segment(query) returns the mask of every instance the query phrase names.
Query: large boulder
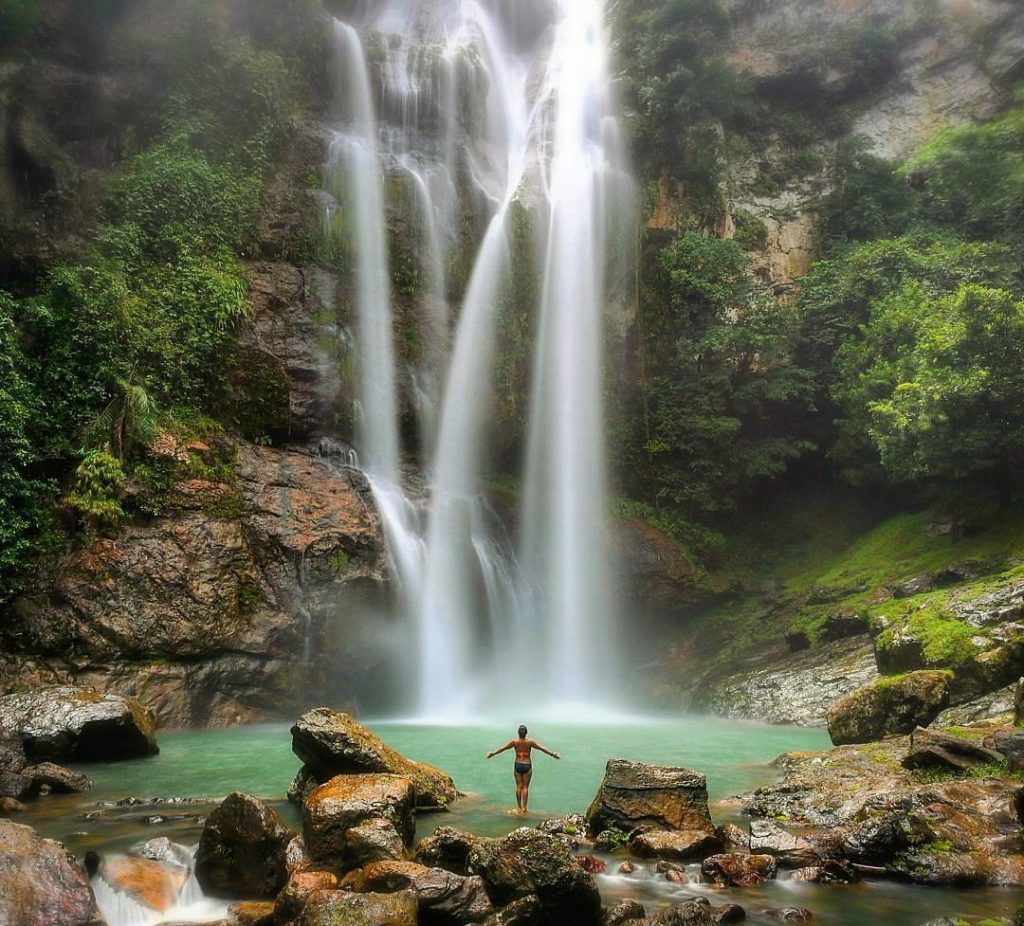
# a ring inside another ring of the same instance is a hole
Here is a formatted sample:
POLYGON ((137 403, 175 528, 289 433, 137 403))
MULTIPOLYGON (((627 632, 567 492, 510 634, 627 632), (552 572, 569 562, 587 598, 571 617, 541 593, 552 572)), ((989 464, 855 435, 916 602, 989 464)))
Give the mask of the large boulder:
POLYGON ((828 730, 833 743, 840 745, 870 742, 882 739, 887 735, 909 733, 919 726, 928 726, 948 703, 951 676, 950 672, 925 670, 882 679, 858 689, 840 699, 829 708, 827 715, 828 730))
POLYGON ((393 828, 399 839, 397 845, 404 849, 411 845, 414 835, 414 787, 408 779, 394 775, 381 774, 338 775, 313 792, 304 803, 303 812, 305 845, 310 858, 319 863, 340 867, 351 867, 366 861, 354 851, 366 842, 361 837, 353 847, 350 834, 371 821, 381 821, 393 828))
POLYGON ((257 798, 236 791, 227 797, 208 817, 201 836, 195 862, 197 878, 205 891, 213 896, 248 898, 274 898, 288 880, 287 851, 295 833, 286 827, 273 809, 257 798))
POLYGON ((477 876, 464 877, 439 868, 430 868, 413 862, 383 861, 369 864, 355 874, 348 883, 360 892, 389 893, 400 890, 410 890, 416 895, 421 913, 433 922, 446 922, 460 924, 481 922, 493 914, 494 908, 487 894, 483 879, 477 876))
POLYGON ((294 871, 285 886, 278 895, 275 902, 274 916, 277 923, 290 923, 299 917, 312 895, 321 891, 332 891, 338 888, 339 878, 333 872, 321 871, 294 871))
POLYGON ((21 774, 27 763, 27 759, 21 737, 18 731, 0 726, 0 799, 7 798, 19 798, 23 791, 23 782, 21 774))
POLYGON ((155 737, 154 717, 134 699, 110 694, 102 695, 92 689, 64 686, 12 694, 0 698, 0 726, 15 730, 20 734, 27 758, 43 760, 111 760, 153 755, 159 751, 155 737))
POLYGON ((346 714, 323 707, 308 711, 301 716, 291 730, 293 751, 305 764, 307 770, 322 784, 340 774, 384 773, 401 776, 411 781, 415 789, 415 802, 418 807, 445 807, 455 799, 457 793, 451 778, 443 772, 427 764, 408 759, 346 714))
POLYGON ((706 778, 702 773, 681 767, 665 767, 619 759, 608 760, 604 778, 597 793, 586 814, 587 822, 593 834, 612 827, 627 831, 640 827, 663 830, 687 830, 712 834, 714 830, 709 811, 706 778))
POLYGON ((93 893, 85 874, 70 854, 59 843, 41 838, 33 829, 0 819, 0 922, 7 926, 104 926, 93 893))
POLYGON ((415 895, 410 891, 401 891, 385 894, 364 893, 358 894, 339 891, 319 891, 312 894, 307 902, 299 920, 300 926, 418 926, 418 903, 415 895))
POLYGON ((469 854, 480 838, 451 827, 443 826, 437 828, 432 836, 422 839, 416 847, 415 860, 428 867, 440 867, 458 874, 467 874, 469 854))
POLYGON ((484 881, 492 901, 501 906, 534 894, 539 899, 541 911, 539 923, 554 926, 590 926, 599 922, 601 914, 601 901, 594 878, 583 870, 560 839, 523 826, 501 839, 481 839, 476 841, 469 853, 467 867, 468 873, 479 875, 484 881))

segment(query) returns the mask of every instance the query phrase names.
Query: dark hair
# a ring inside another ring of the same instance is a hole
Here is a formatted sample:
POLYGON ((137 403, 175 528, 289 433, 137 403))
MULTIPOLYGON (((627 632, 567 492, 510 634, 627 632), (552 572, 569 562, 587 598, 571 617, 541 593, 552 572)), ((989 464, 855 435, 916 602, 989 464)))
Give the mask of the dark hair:
POLYGON ((520 725, 518 729, 518 734, 521 738, 526 736, 528 731, 526 725, 520 725))

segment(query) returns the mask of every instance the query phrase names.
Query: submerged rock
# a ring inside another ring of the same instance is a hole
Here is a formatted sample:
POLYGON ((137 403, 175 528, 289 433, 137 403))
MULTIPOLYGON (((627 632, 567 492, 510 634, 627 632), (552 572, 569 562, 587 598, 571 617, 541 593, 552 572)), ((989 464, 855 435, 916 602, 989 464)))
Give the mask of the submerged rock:
POLYGON ((887 735, 911 732, 916 727, 929 725, 948 703, 951 674, 945 671, 919 671, 900 676, 885 678, 852 692, 830 706, 827 716, 828 730, 834 744, 839 745, 870 742, 881 739, 887 735))
POLYGON ((287 849, 296 834, 285 826, 275 811, 260 799, 235 791, 207 819, 196 855, 196 876, 206 893, 222 897, 273 898, 288 880, 287 849))
POLYGON ((414 834, 414 787, 408 779, 388 774, 338 775, 308 796, 303 809, 304 829, 303 834, 307 852, 313 861, 332 866, 350 867, 365 860, 358 855, 366 843, 365 830, 358 832, 359 828, 373 821, 381 821, 374 826, 392 827, 399 838, 393 845, 403 848, 410 847, 414 834), (351 831, 357 831, 356 841, 351 841, 351 831))
POLYGON ((401 776, 411 781, 415 789, 415 802, 418 807, 445 807, 458 796, 452 779, 442 771, 427 764, 407 759, 348 715, 323 706, 303 714, 291 729, 293 751, 304 763, 310 774, 321 784, 339 775, 371 773, 384 773, 401 776))
POLYGON ((685 768, 659 766, 619 759, 608 760, 604 779, 585 816, 592 833, 597 833, 609 827, 628 831, 640 826, 664 830, 686 830, 713 835, 714 829, 709 812, 706 779, 702 773, 685 768))
POLYGON ((156 743, 154 717, 134 699, 111 694, 102 695, 92 689, 64 686, 13 694, 0 698, 0 726, 15 730, 20 734, 28 759, 89 761, 124 759, 156 754, 159 750, 156 743))
POLYGON ((61 844, 42 838, 31 828, 0 819, 0 922, 7 926, 103 926, 104 922, 96 906, 94 895, 84 872, 61 844))

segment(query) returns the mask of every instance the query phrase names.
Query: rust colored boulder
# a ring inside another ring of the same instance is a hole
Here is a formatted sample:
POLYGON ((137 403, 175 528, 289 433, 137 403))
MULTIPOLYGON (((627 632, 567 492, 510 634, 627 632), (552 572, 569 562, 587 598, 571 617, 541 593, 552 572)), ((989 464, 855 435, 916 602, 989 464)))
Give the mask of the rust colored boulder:
POLYGON ((442 771, 427 764, 408 759, 348 715, 324 706, 304 713, 291 729, 293 752, 304 762, 307 773, 322 784, 339 775, 381 773, 396 775, 409 779, 415 787, 415 802, 418 807, 445 807, 456 798, 457 793, 452 779, 442 771))

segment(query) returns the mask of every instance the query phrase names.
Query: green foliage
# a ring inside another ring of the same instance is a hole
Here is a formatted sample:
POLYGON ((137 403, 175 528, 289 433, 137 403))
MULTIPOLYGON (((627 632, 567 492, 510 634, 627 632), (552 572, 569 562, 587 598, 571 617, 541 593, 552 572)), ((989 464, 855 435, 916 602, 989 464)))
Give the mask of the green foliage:
POLYGON ((0 0, 0 49, 13 45, 32 33, 38 24, 41 15, 40 0, 0 0))
POLYGON ((125 474, 118 459, 105 450, 92 450, 87 452, 76 470, 72 489, 63 499, 64 508, 77 515, 88 536, 93 536, 113 530, 123 519, 125 514, 120 504, 125 474))
POLYGON ((25 373, 25 362, 18 339, 14 318, 15 305, 7 294, 0 292, 0 606, 21 590, 22 580, 32 559, 45 545, 48 520, 46 496, 53 489, 47 482, 29 474, 38 454, 31 439, 32 423, 42 415, 43 411, 25 373))
MULTIPOLYGON (((998 118, 978 126, 969 126, 944 132, 921 150, 903 169, 903 173, 921 192, 921 211, 927 219, 953 227, 962 234, 973 238, 1009 242, 1019 246, 1024 242, 1024 108, 1014 108, 998 118)), ((1024 102, 1023 91, 1018 94, 1018 102, 1024 102)))
POLYGON ((728 12, 718 0, 629 0, 618 6, 621 59, 627 63, 627 91, 636 110, 635 147, 638 158, 651 174, 665 172, 688 184, 695 195, 716 198, 720 139, 714 126, 745 106, 750 89, 726 59, 731 26, 728 12))
POLYGON ((877 452, 882 471, 893 481, 940 479, 954 482, 994 471, 1024 449, 1024 425, 1018 412, 1024 399, 1024 364, 1020 349, 1024 341, 1024 304, 1004 290, 965 283, 949 296, 930 295, 918 282, 908 282, 899 290, 876 301, 860 338, 847 341, 836 355, 840 383, 834 391, 845 414, 840 431, 853 433, 853 441, 865 437, 877 452))
POLYGON ((808 446, 792 428, 793 419, 806 407, 810 385, 805 373, 788 361, 791 314, 768 300, 752 286, 747 257, 738 243, 689 233, 657 253, 653 269, 660 302, 649 315, 646 350, 651 374, 643 390, 646 430, 643 440, 643 458, 630 468, 643 474, 643 481, 630 487, 631 495, 654 504, 663 518, 675 523, 675 532, 697 546, 715 542, 709 518, 732 507, 759 482, 777 476, 808 446))

